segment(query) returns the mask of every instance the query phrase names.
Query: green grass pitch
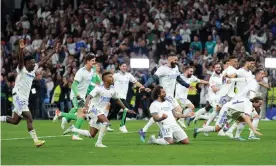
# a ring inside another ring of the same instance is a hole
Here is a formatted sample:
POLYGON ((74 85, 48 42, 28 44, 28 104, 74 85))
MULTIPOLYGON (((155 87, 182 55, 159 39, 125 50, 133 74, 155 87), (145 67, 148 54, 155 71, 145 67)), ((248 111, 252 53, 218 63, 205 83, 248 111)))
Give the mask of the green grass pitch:
MULTIPOLYGON (((227 165, 231 164, 248 165, 276 165, 276 123, 271 121, 261 121, 259 127, 263 135, 260 141, 252 141, 250 140, 243 142, 232 140, 227 137, 219 137, 216 133, 212 133, 207 137, 200 133, 195 141, 192 137, 193 128, 202 126, 202 121, 196 125, 192 124, 189 128, 185 130, 189 137, 190 141, 190 145, 172 145, 168 146, 152 145, 145 143, 141 143, 137 131, 146 124, 146 121, 127 121, 127 127, 130 133, 126 134, 119 133, 118 129, 119 121, 112 121, 112 126, 116 131, 107 133, 103 142, 109 148, 95 148, 94 145, 96 140, 83 137, 84 141, 72 141, 70 136, 61 136, 62 131, 60 127, 60 122, 54 123, 51 121, 39 121, 34 121, 34 125, 39 136, 45 137, 46 143, 43 147, 38 148, 34 147, 33 143, 27 131, 25 120, 16 126, 2 123, 1 142, 1 163, 5 165, 62 165, 83 165, 120 164, 139 165, 148 164, 165 165, 179 164, 183 165, 200 164, 214 164, 227 165)), ((153 125, 147 134, 147 139, 151 133, 157 134, 157 124, 153 125)), ((249 131, 247 126, 242 133, 243 138, 247 138, 249 131)), ((83 128, 88 128, 87 121, 83 128)))

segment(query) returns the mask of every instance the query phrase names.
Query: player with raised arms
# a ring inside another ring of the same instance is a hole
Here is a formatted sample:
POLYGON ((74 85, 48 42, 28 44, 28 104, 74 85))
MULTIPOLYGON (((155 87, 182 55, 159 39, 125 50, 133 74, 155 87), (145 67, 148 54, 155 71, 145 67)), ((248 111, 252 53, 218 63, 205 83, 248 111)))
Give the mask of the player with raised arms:
POLYGON ((32 85, 32 83, 35 77, 35 74, 39 66, 47 62, 54 54, 56 52, 60 51, 60 44, 57 44, 54 50, 46 56, 43 58, 37 63, 35 63, 35 60, 33 56, 25 56, 24 58, 23 50, 25 47, 24 41, 20 39, 19 44, 20 50, 18 58, 18 62, 19 62, 18 66, 16 70, 18 74, 17 75, 15 82, 15 86, 12 91, 13 99, 13 103, 14 107, 13 111, 13 115, 12 117, 8 116, 1 116, 1 122, 6 122, 10 124, 16 125, 20 122, 22 118, 25 118, 27 122, 27 128, 32 139, 33 139, 34 143, 35 146, 38 147, 42 146, 45 142, 44 140, 39 140, 37 136, 36 132, 33 126, 33 118, 28 106, 29 104, 29 96, 32 85))

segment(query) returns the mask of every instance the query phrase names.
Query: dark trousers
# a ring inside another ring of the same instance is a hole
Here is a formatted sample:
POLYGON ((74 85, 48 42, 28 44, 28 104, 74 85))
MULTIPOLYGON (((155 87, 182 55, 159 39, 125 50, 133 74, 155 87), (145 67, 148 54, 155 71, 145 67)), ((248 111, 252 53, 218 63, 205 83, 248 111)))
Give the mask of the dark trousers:
POLYGON ((39 99, 37 98, 32 98, 29 102, 29 108, 32 115, 33 119, 35 119, 39 118, 39 99))
POLYGON ((5 98, 2 99, 1 97, 1 115, 7 115, 8 114, 7 105, 7 99, 5 98))

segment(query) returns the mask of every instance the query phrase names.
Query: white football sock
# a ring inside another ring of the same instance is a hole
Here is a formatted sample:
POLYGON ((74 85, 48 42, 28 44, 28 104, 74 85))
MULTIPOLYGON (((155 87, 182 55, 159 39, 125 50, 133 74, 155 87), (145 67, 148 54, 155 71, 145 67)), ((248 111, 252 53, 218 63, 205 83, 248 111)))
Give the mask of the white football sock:
MULTIPOLYGON (((255 129, 257 129, 259 122, 259 118, 254 118, 252 124, 255 129)), ((250 129, 250 133, 249 137, 255 136, 254 132, 250 129)))
POLYGON ((151 117, 147 123, 142 130, 144 131, 142 132, 148 132, 146 131, 150 128, 149 127, 153 125, 155 121, 153 121, 155 120, 151 117))
POLYGON ((213 110, 213 111, 209 117, 209 119, 207 121, 206 126, 209 126, 211 122, 215 119, 218 114, 219 113, 215 110, 213 110))
POLYGON ((91 137, 90 132, 88 130, 78 129, 74 127, 72 130, 72 132, 74 132, 87 137, 91 137))
POLYGON ((108 117, 109 111, 110 110, 104 110, 104 114, 107 118, 108 117))
POLYGON ((227 132, 229 133, 233 133, 233 132, 238 126, 238 124, 236 122, 232 124, 232 125, 227 132))
POLYGON ((7 116, 1 116, 1 120, 0 118, 1 122, 6 122, 7 116))
POLYGON ((241 133, 243 130, 245 126, 245 123, 244 122, 240 122, 237 127, 237 129, 236 133, 235 138, 239 138, 241 133))
POLYGON ((157 144, 164 145, 168 145, 169 143, 163 138, 157 138, 159 139, 154 139, 153 142, 157 144))
POLYGON ((198 134, 199 133, 204 132, 204 133, 213 132, 215 131, 215 126, 205 126, 205 127, 197 129, 198 134))
POLYGON ((38 137, 37 137, 35 129, 34 129, 30 131, 29 132, 29 133, 34 142, 38 141, 38 137))
POLYGON ((205 108, 206 107, 199 109, 195 114, 195 119, 193 120, 198 120, 202 114, 206 113, 207 112, 205 108))
POLYGON ((102 144, 102 140, 105 134, 107 127, 107 125, 103 124, 102 123, 100 130, 99 131, 99 135, 97 141, 96 145, 97 144, 102 144))
POLYGON ((62 117, 61 128, 64 129, 65 129, 65 126, 68 122, 66 118, 64 117, 62 117))

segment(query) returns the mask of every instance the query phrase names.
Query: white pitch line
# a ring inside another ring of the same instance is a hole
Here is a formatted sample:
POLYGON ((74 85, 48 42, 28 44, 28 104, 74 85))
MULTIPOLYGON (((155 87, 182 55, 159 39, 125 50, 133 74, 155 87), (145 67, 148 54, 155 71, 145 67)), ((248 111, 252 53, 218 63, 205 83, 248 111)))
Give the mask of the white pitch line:
MULTIPOLYGON (((1 141, 6 141, 15 140, 19 140, 32 139, 29 137, 22 137, 20 138, 13 138, 1 139, 1 141)), ((42 136, 37 138, 48 138, 63 137, 67 137, 72 135, 58 135, 56 136, 42 136)))
MULTIPOLYGON (((1 139, 1 141, 8 141, 17 140, 21 140, 32 139, 29 137, 20 137, 18 138, 9 138, 1 139)), ((57 135, 55 136, 42 136, 37 138, 52 138, 63 137, 67 137, 72 135, 57 135)), ((138 135, 138 131, 132 131, 127 133, 113 132, 109 132, 109 134, 130 134, 137 133, 138 135)), ((152 130, 154 131, 150 131, 150 133, 155 132, 159 132, 159 130, 152 130)), ((190 130, 191 130, 191 128, 190 129, 186 129, 183 131, 190 130)))

